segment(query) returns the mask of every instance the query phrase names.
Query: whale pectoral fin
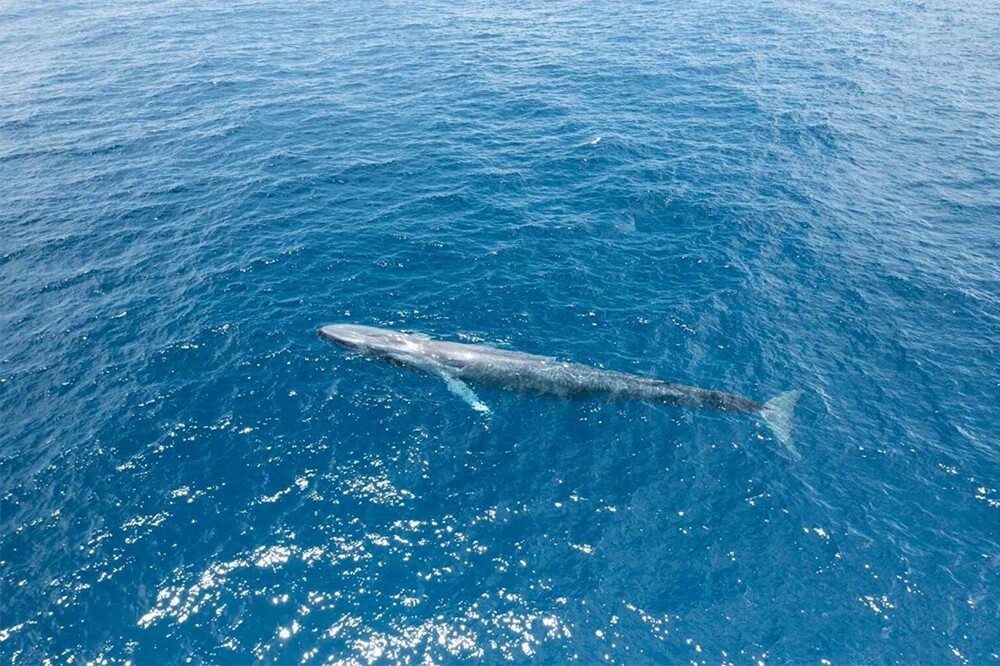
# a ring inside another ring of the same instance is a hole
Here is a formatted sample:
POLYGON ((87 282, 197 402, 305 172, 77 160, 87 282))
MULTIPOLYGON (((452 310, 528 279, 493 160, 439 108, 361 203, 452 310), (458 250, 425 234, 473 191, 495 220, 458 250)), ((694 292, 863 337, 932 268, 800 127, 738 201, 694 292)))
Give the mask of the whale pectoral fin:
POLYGON ((446 370, 438 370, 438 373, 445 382, 448 389, 453 393, 461 398, 475 410, 487 415, 491 415, 491 410, 486 404, 482 402, 470 387, 465 383, 446 370))

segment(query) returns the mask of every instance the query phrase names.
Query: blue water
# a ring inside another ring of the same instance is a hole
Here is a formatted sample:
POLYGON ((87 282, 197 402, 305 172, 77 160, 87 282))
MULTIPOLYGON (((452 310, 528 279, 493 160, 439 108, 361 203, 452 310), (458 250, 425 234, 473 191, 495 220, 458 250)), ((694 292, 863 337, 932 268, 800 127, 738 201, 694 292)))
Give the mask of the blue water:
POLYGON ((737 663, 991 663, 1000 657, 1000 10, 993 2, 840 2, 540 3, 100 2, 9 0, 0 8, 0 656, 11 663, 486 662, 737 663), (315 337, 317 325, 352 321, 486 343, 765 399, 800 388, 795 462, 754 418, 596 400, 575 402, 478 389, 493 417, 477 414, 435 378, 347 355, 315 337))

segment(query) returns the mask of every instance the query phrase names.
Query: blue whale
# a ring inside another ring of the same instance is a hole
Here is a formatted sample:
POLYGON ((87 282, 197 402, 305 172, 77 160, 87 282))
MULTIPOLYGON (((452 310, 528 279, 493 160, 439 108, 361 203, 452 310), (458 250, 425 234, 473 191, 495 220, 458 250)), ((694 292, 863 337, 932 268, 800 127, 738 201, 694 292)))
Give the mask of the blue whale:
POLYGON ((503 388, 509 390, 571 398, 601 396, 612 399, 625 399, 686 407, 755 414, 767 424, 776 437, 796 457, 791 433, 793 409, 802 391, 783 393, 763 403, 730 393, 686 386, 665 381, 562 361, 549 357, 479 345, 436 340, 419 333, 409 333, 353 324, 334 324, 321 327, 317 332, 321 338, 362 354, 442 376, 450 389, 479 411, 490 412, 466 383, 503 388))

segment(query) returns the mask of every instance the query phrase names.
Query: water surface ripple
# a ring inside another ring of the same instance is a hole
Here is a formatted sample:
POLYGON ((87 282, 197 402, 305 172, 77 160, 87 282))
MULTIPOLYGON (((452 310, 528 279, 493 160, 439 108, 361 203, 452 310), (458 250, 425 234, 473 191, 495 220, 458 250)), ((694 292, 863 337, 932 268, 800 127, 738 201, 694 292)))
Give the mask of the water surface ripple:
POLYGON ((1000 231, 1000 10, 995 3, 935 0, 556 3, 238 2, 10 0, 0 8, 0 656, 11 663, 325 663, 500 661, 651 663, 986 663, 1000 660, 1000 231), (348 356, 316 339, 316 326, 341 321, 396 327, 534 352, 761 398, 803 388, 796 429, 802 460, 794 463, 753 419, 596 400, 572 402, 480 390, 494 416, 486 422, 433 378, 348 356))

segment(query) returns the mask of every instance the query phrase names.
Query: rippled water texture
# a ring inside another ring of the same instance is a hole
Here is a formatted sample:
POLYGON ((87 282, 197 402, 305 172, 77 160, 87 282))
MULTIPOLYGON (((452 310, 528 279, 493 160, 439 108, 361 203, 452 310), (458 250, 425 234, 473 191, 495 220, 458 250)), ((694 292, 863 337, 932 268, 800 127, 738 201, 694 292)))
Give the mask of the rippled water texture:
POLYGON ((829 2, 549 3, 90 2, 14 0, 0 4, 0 579, 0 656, 10 662, 248 663, 523 661, 758 663, 983 663, 1000 661, 1000 230, 1000 10, 991 2, 829 2), (415 330, 454 340, 478 341, 765 399, 787 389, 804 389, 795 428, 802 461, 792 461, 753 418, 598 400, 572 402, 479 389, 493 416, 477 414, 435 378, 345 354, 315 337, 317 325, 343 321, 415 330))

